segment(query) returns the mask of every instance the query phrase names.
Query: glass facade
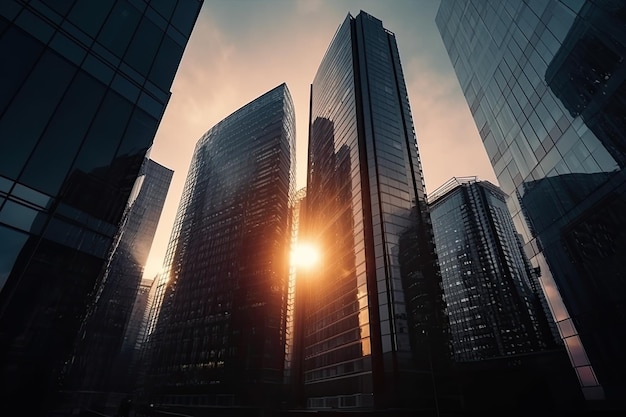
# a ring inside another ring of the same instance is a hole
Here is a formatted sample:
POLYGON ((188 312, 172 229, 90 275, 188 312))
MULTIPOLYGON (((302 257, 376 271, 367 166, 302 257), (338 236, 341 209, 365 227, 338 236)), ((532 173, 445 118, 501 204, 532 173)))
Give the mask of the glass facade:
POLYGON ((129 200, 127 208, 113 246, 112 252, 105 268, 101 286, 81 328, 74 354, 68 366, 68 374, 64 383, 64 391, 74 392, 78 395, 86 390, 91 398, 74 399, 73 402, 85 406, 89 403, 91 408, 100 407, 109 392, 129 393, 133 390, 132 382, 133 376, 125 373, 129 366, 131 350, 127 347, 122 349, 125 334, 146 263, 173 174, 172 170, 161 165, 150 159, 146 159, 129 200))
POLYGON ((207 131, 198 142, 193 156, 166 254, 165 265, 166 272, 159 277, 155 302, 160 311, 152 319, 148 345, 149 362, 144 389, 147 400, 159 404, 233 406, 270 406, 281 399, 285 353, 291 231, 291 199, 295 193, 295 120, 292 100, 287 86, 282 84, 241 108, 207 131))
POLYGON ((311 87, 311 100, 306 212, 302 233, 321 248, 322 265, 299 276, 296 312, 304 310, 300 341, 305 405, 310 408, 336 407, 343 408, 433 407, 432 366, 437 355, 445 355, 445 319, 421 169, 406 88, 394 34, 384 28, 381 21, 363 11, 355 17, 348 15, 337 31, 320 65, 311 87))
POLYGON ((296 319, 295 315, 296 295, 296 289, 298 266, 295 253, 299 240, 301 218, 304 222, 304 211, 303 207, 306 199, 306 188, 301 188, 295 194, 292 199, 291 206, 291 234, 292 232, 291 246, 289 282, 287 315, 286 336, 285 361, 285 384, 288 386, 295 384, 294 375, 294 368, 298 368, 294 361, 294 351, 295 337, 294 328, 296 319))
POLYGON ((29 406, 36 408, 57 383, 59 373, 69 359, 72 343, 93 294, 130 194, 169 98, 169 89, 201 5, 201 1, 164 2, 160 1, 26 1, 5 0, 0 3, 0 128, 0 344, 1 348, 0 382, 8 399, 23 393, 33 393, 29 406))
POLYGON ((624 166, 626 135, 626 76, 624 60, 626 56, 626 6, 622 1, 604 0, 582 1, 554 0, 546 1, 458 2, 442 0, 436 22, 501 187, 508 196, 507 204, 532 264, 540 273, 540 281, 585 396, 589 400, 609 400, 603 404, 617 403, 622 408, 626 397, 626 361, 623 354, 626 348, 626 270, 620 257, 626 250, 626 172, 624 166))
POLYGON ((560 340, 534 270, 524 252, 505 202, 505 194, 497 187, 486 181, 479 181, 474 177, 464 178, 454 178, 438 189, 429 194, 429 203, 446 304, 450 323, 450 332, 455 362, 468 362, 541 351, 555 347, 560 340))

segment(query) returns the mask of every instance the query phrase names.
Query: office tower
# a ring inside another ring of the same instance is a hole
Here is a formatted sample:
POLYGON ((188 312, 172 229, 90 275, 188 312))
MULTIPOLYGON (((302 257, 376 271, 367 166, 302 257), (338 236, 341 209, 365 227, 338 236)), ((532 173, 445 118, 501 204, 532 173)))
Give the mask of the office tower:
POLYGON ((27 404, 34 409, 56 383, 59 372, 69 358, 73 340, 95 289, 129 196, 169 98, 171 84, 202 2, 65 1, 48 0, 32 2, 5 0, 0 4, 0 53, 2 60, 0 83, 0 285, 0 382, 8 399, 28 392, 32 401, 27 404))
POLYGON ((144 280, 140 283, 124 337, 122 348, 129 363, 128 367, 133 389, 139 374, 138 364, 141 358, 141 350, 145 336, 146 326, 146 316, 150 300, 153 295, 154 280, 144 280))
POLYGON ((624 124, 625 105, 626 4, 610 0, 521 2, 512 0, 499 2, 458 2, 443 0, 438 11, 436 22, 501 187, 508 196, 507 203, 517 230, 522 235, 532 266, 539 271, 541 283, 589 406, 626 406, 626 360, 623 353, 626 349, 626 279, 626 271, 621 256, 626 251, 625 178, 624 164, 626 131, 624 124))
POLYGON ((577 410, 581 403, 577 380, 553 321, 535 273, 523 249, 521 239, 515 230, 511 216, 505 202, 506 195, 496 186, 487 181, 480 181, 475 177, 453 178, 429 194, 429 204, 449 321, 453 353, 459 384, 462 389, 465 409, 474 411, 527 412, 554 413, 577 410))
MULTIPOLYGON (((306 186, 296 191, 293 197, 290 205, 291 209, 291 245, 289 279, 286 321, 286 333, 285 356, 284 380, 287 390, 286 395, 293 397, 295 396, 294 389, 297 390, 297 384, 299 383, 298 374, 299 371, 295 344, 295 327, 297 322, 296 313, 296 302, 298 271, 299 268, 297 256, 298 244, 303 242, 303 237, 300 231, 300 225, 304 220, 304 207, 306 199, 306 186)), ((289 400, 294 402, 294 397, 289 400)))
POLYGON ((556 345, 556 334, 552 334, 542 303, 543 297, 537 278, 523 250, 505 202, 505 194, 497 187, 487 181, 478 181, 476 177, 453 178, 429 194, 429 204, 444 293, 449 318, 454 360, 458 362, 467 362, 540 351, 556 345))
POLYGON ((431 369, 447 358, 447 340, 444 309, 419 156, 395 35, 384 28, 381 21, 362 11, 355 17, 349 14, 338 29, 320 64, 311 87, 311 98, 305 233, 307 240, 317 243, 322 254, 319 267, 298 276, 298 289, 306 302, 295 307, 304 310, 302 348, 304 399, 306 407, 368 408, 372 409, 407 408, 432 409, 436 407, 431 369))
POLYGON ((286 84, 281 84, 234 112, 207 131, 198 141, 194 152, 165 259, 166 272, 159 277, 157 296, 162 305, 148 341, 149 362, 143 397, 155 404, 187 406, 192 405, 270 407, 281 400, 283 378, 291 232, 290 227, 290 202, 295 190, 295 120, 292 100, 286 84))
POLYGON ((96 298, 83 323, 67 373, 63 386, 63 390, 75 396, 70 402, 104 411, 107 404, 112 402, 115 412, 119 403, 119 396, 130 393, 133 389, 132 379, 135 375, 128 374, 133 348, 123 342, 148 257, 173 174, 172 170, 150 159, 146 159, 142 167, 131 195, 111 253, 105 268, 101 286, 97 292, 96 298), (112 392, 116 394, 108 398, 112 392))

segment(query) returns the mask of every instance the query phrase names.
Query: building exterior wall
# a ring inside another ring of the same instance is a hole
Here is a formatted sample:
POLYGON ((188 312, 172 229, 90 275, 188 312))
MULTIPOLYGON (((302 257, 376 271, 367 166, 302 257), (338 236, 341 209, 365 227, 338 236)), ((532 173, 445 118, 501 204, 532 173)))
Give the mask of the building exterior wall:
POLYGON ((348 15, 337 31, 319 67, 311 87, 311 102, 305 233, 308 240, 316 243, 322 250, 321 266, 306 274, 304 323, 302 327, 304 399, 308 408, 333 407, 347 408, 432 407, 433 397, 428 350, 440 353, 446 350, 436 343, 430 344, 443 330, 444 315, 428 213, 424 198, 424 185, 408 99, 395 38, 375 17, 362 12, 355 17, 348 15))
POLYGON ((440 5, 436 22, 501 187, 508 196, 507 203, 517 230, 522 236, 533 267, 540 271, 540 281, 585 396, 590 400, 605 400, 624 406, 626 361, 622 353, 626 347, 625 324, 626 271, 620 256, 626 248, 624 145, 626 139, 624 126, 626 33, 624 29, 624 2, 605 0, 572 2, 555 0, 547 1, 457 2, 445 0, 440 5))
MULTIPOLYGON (((77 339, 75 351, 64 382, 64 390, 77 392, 86 391, 100 395, 112 392, 129 394, 134 388, 132 382, 134 376, 128 373, 132 351, 132 347, 124 346, 124 339, 149 253, 173 174, 172 170, 150 159, 146 159, 137 179, 134 190, 129 199, 125 213, 104 271, 103 281, 84 321, 77 339)), ((91 401, 82 400, 81 403, 91 402, 94 409, 101 400, 95 398, 91 401)))
POLYGON ((560 340, 535 273, 523 249, 505 202, 506 195, 497 187, 486 181, 479 181, 474 177, 453 179, 429 195, 429 203, 446 304, 450 321, 450 331, 455 362, 469 362, 544 351, 555 347, 560 340))
POLYGON ((160 309, 148 334, 149 365, 145 387, 146 396, 154 403, 183 405, 268 406, 280 400, 283 378, 291 232, 290 225, 290 203, 295 190, 295 119, 292 100, 286 84, 282 84, 242 107, 210 129, 197 142, 166 254, 165 265, 167 272, 159 277, 156 299, 160 309))
POLYGON ((0 380, 8 399, 25 392, 33 394, 29 407, 37 408, 58 385, 58 378, 70 356, 76 332, 98 286, 101 273, 139 170, 150 148, 158 125, 170 95, 169 89, 202 2, 52 1, 29 2, 6 0, 0 4, 0 53, 3 62, 0 83, 0 338, 1 353, 0 380))

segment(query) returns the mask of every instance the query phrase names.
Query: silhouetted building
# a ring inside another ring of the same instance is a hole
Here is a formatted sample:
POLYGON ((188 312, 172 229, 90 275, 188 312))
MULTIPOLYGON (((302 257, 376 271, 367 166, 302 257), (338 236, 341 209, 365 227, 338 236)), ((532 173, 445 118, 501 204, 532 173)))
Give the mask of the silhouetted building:
POLYGON ((501 187, 509 196, 507 203, 517 230, 523 237, 526 252, 536 270, 589 406, 609 406, 626 409, 626 333, 626 268, 621 257, 626 251, 626 173, 623 169, 626 149, 626 3, 614 0, 521 2, 512 0, 499 2, 458 2, 442 0, 436 22, 501 187))
POLYGON ((302 402, 307 408, 376 409, 437 409, 435 383, 438 367, 449 359, 446 320, 428 210, 425 200, 424 185, 407 93, 394 34, 384 28, 381 21, 362 11, 355 17, 349 14, 338 29, 320 65, 311 87, 311 102, 306 209, 306 220, 302 230, 307 240, 316 243, 322 251, 320 266, 298 276, 297 314, 303 315, 300 337, 303 387, 302 402))
POLYGON ((59 375, 70 357, 79 326, 99 286, 99 280, 133 186, 152 142, 170 95, 169 89, 203 1, 196 0, 182 2, 74 1, 47 0, 32 2, 5 0, 0 5, 0 55, 2 59, 0 82, 0 382, 3 398, 13 399, 26 394, 29 399, 22 412, 35 416, 49 393, 57 389, 59 375))
POLYGON ((126 383, 132 390, 136 387, 136 383, 138 379, 142 348, 144 342, 146 330, 148 309, 153 294, 154 280, 144 280, 140 283, 124 337, 122 348, 124 354, 123 359, 131 362, 123 365, 128 367, 128 380, 126 383))
POLYGON ((573 411, 581 405, 578 382, 558 333, 536 275, 525 253, 505 202, 506 196, 499 188, 487 181, 479 181, 475 176, 451 179, 429 195, 429 204, 449 321, 455 367, 464 396, 464 406, 469 411, 499 411, 506 414, 523 410, 543 413, 573 411))
POLYGON ((450 327, 454 359, 458 362, 467 362, 540 351, 557 346, 558 334, 548 310, 535 273, 524 252, 505 202, 505 194, 496 186, 486 181, 479 181, 474 177, 452 179, 429 195, 429 204, 450 327))
POLYGON ((82 326, 76 344, 75 352, 68 366, 68 371, 62 387, 68 396, 81 397, 71 401, 105 413, 107 404, 114 404, 117 409, 121 395, 125 396, 132 392, 134 375, 128 373, 134 346, 124 343, 125 335, 153 240, 173 174, 173 171, 150 159, 146 159, 129 200, 127 208, 110 256, 105 268, 101 286, 82 326))
POLYGON ((295 190, 295 119, 292 101, 287 85, 281 84, 233 113, 206 132, 196 145, 165 259, 166 272, 159 277, 157 296, 162 305, 147 345, 148 365, 143 397, 154 404, 183 406, 272 407, 281 400, 285 351, 290 245, 292 233, 290 227, 290 202, 295 190))
POLYGON ((297 190, 294 195, 290 204, 291 210, 291 245, 290 266, 286 326, 285 364, 284 379, 286 391, 284 400, 288 406, 294 406, 298 395, 300 378, 300 370, 297 358, 295 335, 296 337, 296 331, 295 327, 299 324, 296 316, 298 271, 299 267, 295 252, 298 246, 298 243, 302 241, 303 235, 300 231, 300 226, 304 221, 304 209, 306 198, 306 187, 297 190))

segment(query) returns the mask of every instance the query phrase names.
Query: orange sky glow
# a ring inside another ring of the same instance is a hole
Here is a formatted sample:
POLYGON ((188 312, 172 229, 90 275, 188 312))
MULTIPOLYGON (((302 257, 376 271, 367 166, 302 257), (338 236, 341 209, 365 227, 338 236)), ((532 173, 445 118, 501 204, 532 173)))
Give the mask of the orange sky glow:
POLYGON ((296 182, 298 190, 306 185, 306 177, 309 89, 321 60, 334 34, 348 13, 356 16, 362 10, 382 20, 384 27, 396 35, 410 102, 427 191, 431 192, 453 177, 472 176, 498 184, 435 24, 438 0, 206 0, 184 54, 171 90, 172 95, 157 133, 150 155, 151 159, 173 170, 174 174, 144 274, 144 279, 152 279, 161 269, 182 191, 196 141, 210 128, 236 110, 283 82, 287 84, 294 101, 296 116, 296 182))

